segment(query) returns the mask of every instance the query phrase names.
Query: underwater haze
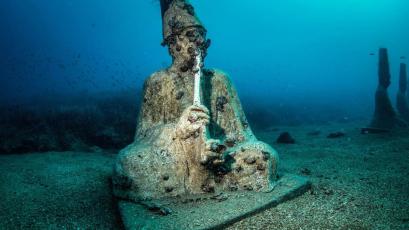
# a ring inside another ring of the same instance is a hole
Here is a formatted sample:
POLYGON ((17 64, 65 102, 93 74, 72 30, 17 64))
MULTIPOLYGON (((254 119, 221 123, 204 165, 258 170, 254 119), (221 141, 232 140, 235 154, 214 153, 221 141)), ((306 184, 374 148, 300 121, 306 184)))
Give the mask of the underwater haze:
MULTIPOLYGON (((379 47, 389 47, 394 89, 396 85, 400 57, 409 54, 409 2, 404 0, 339 0, 327 1, 323 0, 257 1, 210 0, 206 1, 192 0, 201 19, 208 30, 208 37, 213 40, 205 66, 226 70, 230 74, 244 102, 270 103, 295 106, 299 108, 314 106, 330 106, 336 104, 354 115, 371 109, 373 92, 376 86, 377 60, 376 54, 379 47)), ((86 91, 115 91, 131 88, 140 89, 144 79, 156 70, 168 66, 171 61, 166 48, 159 45, 162 40, 159 2, 150 0, 132 1, 80 1, 72 0, 50 1, 15 1, 5 0, 0 3, 1 18, 0 29, 2 35, 0 39, 1 54, 1 87, 3 103, 16 103, 32 100, 32 96, 51 95, 73 95, 86 91)))
MULTIPOLYGON (((312 185, 305 194, 233 224, 225 229, 409 229, 409 92, 403 93, 403 75, 400 65, 409 61, 409 0, 190 0, 211 41, 205 61, 205 68, 216 68, 228 73, 236 89, 246 117, 242 116, 240 105, 233 104, 231 111, 224 111, 224 106, 235 97, 228 82, 218 90, 230 98, 216 94, 213 112, 222 113, 221 122, 232 123, 233 131, 255 134, 258 140, 278 151, 279 160, 277 181, 288 173, 305 177, 312 185), (388 53, 392 84, 388 89, 387 58, 388 53), (230 119, 225 114, 234 115, 236 119, 230 119)), ((123 148, 138 141, 135 135, 141 102, 147 101, 142 92, 145 80, 155 72, 169 67, 173 62, 167 48, 163 46, 161 6, 158 0, 0 0, 0 229, 124 229, 122 220, 136 220, 121 217, 112 189, 113 169, 127 160, 147 163, 134 156, 117 161, 118 152, 135 151, 123 148)), ((207 159, 227 166, 235 156, 225 151, 227 146, 243 150, 217 124, 209 127, 220 133, 221 144, 211 145, 223 157, 207 159)), ((179 112, 179 105, 150 102, 146 106, 152 117, 164 115, 158 123, 179 112), (161 108, 172 108, 169 114, 161 108)), ((185 102, 186 92, 166 89, 175 104, 185 102)), ((218 194, 200 201, 229 202, 231 197, 218 194)), ((246 158, 243 162, 256 172, 267 171, 246 158)), ((193 116, 185 120, 187 128, 196 121, 193 116)), ((171 183, 167 174, 154 179, 171 183)), ((155 146, 155 154, 169 154, 164 150, 155 146)), ((203 70, 203 76, 212 75, 219 72, 203 70)), ((172 187, 165 187, 166 194, 177 190, 172 187)), ((162 133, 161 137, 169 141, 172 136, 162 133)), ((251 134, 245 144, 255 140, 251 134)), ((209 186, 200 189, 214 190, 209 181, 209 186)), ((209 213, 224 218, 223 213, 209 213)), ((199 210, 188 219, 194 216, 202 216, 199 210)), ((125 187, 131 183, 123 177, 125 187)), ((164 98, 154 94, 149 98, 164 98)))

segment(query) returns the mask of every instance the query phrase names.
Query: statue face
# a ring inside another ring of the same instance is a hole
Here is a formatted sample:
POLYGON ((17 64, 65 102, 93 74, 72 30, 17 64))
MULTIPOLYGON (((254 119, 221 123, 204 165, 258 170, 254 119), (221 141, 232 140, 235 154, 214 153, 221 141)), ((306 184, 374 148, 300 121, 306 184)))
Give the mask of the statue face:
POLYGON ((200 51, 200 53, 202 56, 202 61, 206 55, 207 48, 210 46, 210 40, 206 38, 206 31, 201 27, 189 27, 184 30, 179 34, 174 36, 168 41, 170 54, 172 55, 173 59, 173 64, 177 66, 181 72, 185 72, 192 71, 195 65, 196 57, 200 51))

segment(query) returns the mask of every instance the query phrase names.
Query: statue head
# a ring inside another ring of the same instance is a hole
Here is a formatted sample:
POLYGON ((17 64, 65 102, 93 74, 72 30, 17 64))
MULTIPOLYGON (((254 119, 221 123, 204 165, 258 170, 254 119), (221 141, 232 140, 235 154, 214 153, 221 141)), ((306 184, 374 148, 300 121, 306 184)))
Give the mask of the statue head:
POLYGON ((177 68, 177 70, 183 73, 186 72, 193 71, 196 64, 196 57, 199 53, 202 57, 202 61, 207 53, 207 49, 210 45, 210 39, 206 39, 206 34, 207 32, 199 20, 195 15, 193 7, 185 0, 174 0, 166 11, 163 16, 163 32, 164 40, 162 45, 168 46, 169 52, 171 54, 173 61, 172 67, 177 68))

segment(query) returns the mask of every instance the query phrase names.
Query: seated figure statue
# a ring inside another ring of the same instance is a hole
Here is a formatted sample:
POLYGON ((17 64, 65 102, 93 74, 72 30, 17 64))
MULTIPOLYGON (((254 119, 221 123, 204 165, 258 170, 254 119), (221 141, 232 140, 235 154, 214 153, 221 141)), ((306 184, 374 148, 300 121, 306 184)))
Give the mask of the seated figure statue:
POLYGON ((211 41, 206 38, 206 31, 197 18, 191 5, 183 0, 173 0, 163 11, 163 23, 164 43, 168 48, 173 60, 170 68, 153 73, 145 82, 143 94, 143 101, 139 115, 135 139, 133 143, 121 151, 116 162, 113 179, 114 194, 119 197, 136 201, 188 195, 198 195, 222 191, 250 190, 255 191, 269 191, 274 187, 277 176, 278 155, 272 147, 256 139, 249 126, 235 90, 226 74, 218 70, 203 70, 201 84, 201 105, 193 104, 194 84, 194 76, 197 69, 197 54, 203 61, 211 41))

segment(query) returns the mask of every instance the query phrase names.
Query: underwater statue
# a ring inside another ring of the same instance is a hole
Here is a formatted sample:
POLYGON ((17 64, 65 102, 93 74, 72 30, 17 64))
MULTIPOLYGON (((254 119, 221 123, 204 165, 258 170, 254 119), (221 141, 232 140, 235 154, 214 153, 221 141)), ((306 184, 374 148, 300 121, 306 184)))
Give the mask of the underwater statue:
POLYGON ((141 108, 134 142, 120 152, 115 167, 113 179, 114 194, 119 197, 136 201, 188 195, 198 195, 220 191, 270 191, 274 187, 277 176, 278 155, 272 147, 256 139, 247 121, 235 89, 226 74, 218 70, 202 68, 210 42, 206 37, 206 30, 196 16, 193 8, 186 0, 161 0, 163 27, 164 45, 166 45, 172 58, 172 65, 168 68, 154 73, 145 81, 141 108))
POLYGON ((406 64, 402 63, 400 65, 400 70, 399 89, 397 95, 397 109, 401 117, 407 122, 409 122, 409 106, 407 98, 407 90, 408 84, 407 79, 406 64))
POLYGON ((391 83, 391 77, 388 56, 388 52, 386 48, 380 48, 379 53, 378 79, 378 86, 375 95, 375 110, 373 119, 368 130, 390 130, 396 128, 405 127, 406 123, 402 120, 399 117, 396 113, 389 98, 387 90, 391 83))

